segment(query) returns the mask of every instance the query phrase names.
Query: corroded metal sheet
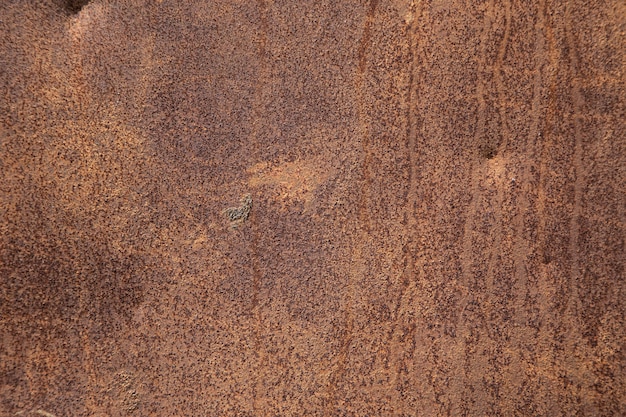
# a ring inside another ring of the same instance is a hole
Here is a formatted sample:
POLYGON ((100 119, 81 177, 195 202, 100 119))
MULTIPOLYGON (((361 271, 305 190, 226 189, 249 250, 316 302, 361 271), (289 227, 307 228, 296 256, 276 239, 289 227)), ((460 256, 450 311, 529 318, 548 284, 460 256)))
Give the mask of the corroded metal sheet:
POLYGON ((0 3, 0 414, 8 416, 512 416, 626 415, 624 239, 625 235, 626 99, 624 80, 626 7, 623 1, 462 2, 458 1, 170 1, 166 0, 10 1, 0 3))

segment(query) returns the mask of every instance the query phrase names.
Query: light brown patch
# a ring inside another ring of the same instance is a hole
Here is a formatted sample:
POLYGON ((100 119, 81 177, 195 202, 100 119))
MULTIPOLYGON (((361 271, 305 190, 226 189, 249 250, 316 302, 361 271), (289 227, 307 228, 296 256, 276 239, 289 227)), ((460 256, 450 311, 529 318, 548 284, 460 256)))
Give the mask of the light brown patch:
POLYGON ((314 201, 315 191, 320 185, 330 177, 332 173, 332 169, 315 161, 308 161, 297 160, 297 161, 284 163, 277 166, 272 166, 266 162, 259 163, 248 169, 248 172, 251 176, 249 182, 250 187, 255 187, 268 186, 274 190, 276 194, 276 198, 281 202, 283 209, 296 202, 304 202, 305 211, 310 210, 314 201))

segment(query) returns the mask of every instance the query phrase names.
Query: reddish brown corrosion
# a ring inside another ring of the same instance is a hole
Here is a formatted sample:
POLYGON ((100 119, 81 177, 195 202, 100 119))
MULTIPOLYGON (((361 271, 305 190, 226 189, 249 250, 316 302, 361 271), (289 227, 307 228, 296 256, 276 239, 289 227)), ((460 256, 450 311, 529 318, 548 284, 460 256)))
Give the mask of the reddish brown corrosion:
POLYGON ((624 278, 626 123, 624 79, 626 6, 622 0, 595 1, 477 2, 408 0, 316 2, 280 1, 61 0, 27 1, 0 1, 0 415, 15 416, 518 416, 626 415, 626 284, 624 278))

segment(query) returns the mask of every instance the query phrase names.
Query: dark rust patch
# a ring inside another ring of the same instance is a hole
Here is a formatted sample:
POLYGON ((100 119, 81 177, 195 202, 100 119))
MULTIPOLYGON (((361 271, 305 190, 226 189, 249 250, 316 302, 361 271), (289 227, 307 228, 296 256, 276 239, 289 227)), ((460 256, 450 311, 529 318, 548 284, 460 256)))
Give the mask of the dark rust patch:
POLYGON ((75 14, 81 11, 83 7, 87 5, 91 0, 64 0, 63 7, 64 5, 65 10, 72 14, 75 14))

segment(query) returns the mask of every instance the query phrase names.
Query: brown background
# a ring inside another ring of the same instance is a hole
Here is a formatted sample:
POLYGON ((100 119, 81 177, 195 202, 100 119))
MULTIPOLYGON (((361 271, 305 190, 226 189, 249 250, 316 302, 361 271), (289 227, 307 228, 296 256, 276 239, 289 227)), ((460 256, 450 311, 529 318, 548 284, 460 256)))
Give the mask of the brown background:
POLYGON ((621 0, 593 1, 407 1, 147 1, 93 0, 80 9, 82 1, 0 1, 0 415, 5 416, 526 416, 626 416, 626 286, 624 274, 626 129, 626 3, 621 0), (250 193, 254 203, 248 220, 232 228, 224 212, 250 193))

